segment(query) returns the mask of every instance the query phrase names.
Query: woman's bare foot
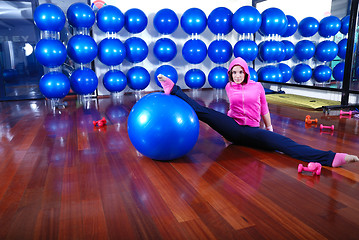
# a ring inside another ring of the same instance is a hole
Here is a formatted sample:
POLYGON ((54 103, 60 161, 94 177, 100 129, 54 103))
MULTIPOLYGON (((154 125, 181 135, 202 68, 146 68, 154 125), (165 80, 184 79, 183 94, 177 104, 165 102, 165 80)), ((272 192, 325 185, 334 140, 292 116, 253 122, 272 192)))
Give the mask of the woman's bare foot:
POLYGON ((358 156, 353 155, 349 155, 349 154, 345 156, 345 159, 346 163, 359 162, 359 160, 358 156))

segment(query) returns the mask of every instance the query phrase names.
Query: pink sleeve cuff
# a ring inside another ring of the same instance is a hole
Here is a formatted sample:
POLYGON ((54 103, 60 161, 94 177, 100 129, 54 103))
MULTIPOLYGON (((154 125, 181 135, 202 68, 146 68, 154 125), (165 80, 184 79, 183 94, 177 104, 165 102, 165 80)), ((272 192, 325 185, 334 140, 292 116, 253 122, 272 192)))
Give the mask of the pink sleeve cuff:
POLYGON ((344 153, 336 153, 334 159, 332 163, 332 167, 338 167, 344 165, 346 163, 345 158, 345 156, 348 154, 344 153))

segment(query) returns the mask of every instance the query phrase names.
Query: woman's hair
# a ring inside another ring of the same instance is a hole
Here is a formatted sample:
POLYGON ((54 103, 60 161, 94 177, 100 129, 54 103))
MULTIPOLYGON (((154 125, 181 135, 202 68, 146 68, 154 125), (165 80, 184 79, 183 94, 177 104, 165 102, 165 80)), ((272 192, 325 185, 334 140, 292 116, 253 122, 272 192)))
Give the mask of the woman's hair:
POLYGON ((230 71, 228 72, 229 82, 234 82, 233 80, 232 73, 232 69, 236 66, 240 66, 244 72, 245 73, 245 77, 243 83, 247 83, 248 81, 248 75, 244 70, 242 66, 238 65, 234 65, 230 71))

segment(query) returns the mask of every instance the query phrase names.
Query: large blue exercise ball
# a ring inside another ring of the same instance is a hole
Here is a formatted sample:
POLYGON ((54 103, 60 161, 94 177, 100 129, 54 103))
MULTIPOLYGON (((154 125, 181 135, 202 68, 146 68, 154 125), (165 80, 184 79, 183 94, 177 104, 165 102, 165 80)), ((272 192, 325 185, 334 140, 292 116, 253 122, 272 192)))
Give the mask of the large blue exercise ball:
POLYGON ((127 80, 126 76, 122 71, 118 70, 109 70, 103 77, 103 84, 106 89, 107 90, 112 93, 115 92, 120 92, 125 89, 125 88, 127 84, 127 80))
POLYGON ((313 17, 307 17, 303 19, 302 19, 299 24, 298 27, 298 31, 302 37, 310 37, 316 34, 319 28, 319 22, 313 17))
POLYGON ((187 86, 192 89, 198 89, 204 86, 206 79, 206 77, 203 71, 199 69, 190 69, 190 70, 186 72, 184 79, 187 86))
POLYGON ((282 82, 285 83, 287 82, 291 79, 292 75, 292 70, 288 65, 283 63, 279 63, 278 66, 279 70, 281 71, 282 77, 282 82))
POLYGON ((126 48, 124 44, 118 39, 112 38, 105 38, 99 43, 98 48, 98 59, 104 64, 108 66, 114 66, 118 65, 122 63, 126 56, 126 48))
POLYGON ((34 21, 37 27, 42 31, 53 31, 60 32, 63 28, 65 24, 66 20, 65 14, 63 12, 60 7, 57 6, 53 4, 47 3, 39 5, 35 10, 34 13, 34 21))
POLYGON ((198 39, 189 39, 183 46, 182 51, 182 55, 185 60, 189 63, 194 64, 198 64, 204 61, 207 55, 207 47, 205 43, 202 40, 198 39))
POLYGON ((125 22, 125 18, 123 12, 122 14, 121 10, 116 7, 112 5, 106 5, 99 9, 96 15, 97 23, 98 28, 102 31, 104 32, 115 33, 119 32, 123 27, 125 22))
POLYGON ((162 161, 170 160, 182 157, 186 154, 193 148, 197 141, 199 133, 199 120, 194 110, 184 101, 176 96, 159 93, 151 93, 140 99, 132 108, 128 117, 127 128, 131 142, 138 152, 149 158, 162 161))
POLYGON ((138 63, 143 61, 148 55, 148 47, 146 43, 143 39, 136 37, 130 37, 132 38, 128 38, 124 43, 124 45, 126 49, 126 58, 129 62, 134 63, 138 63))
POLYGON ((153 20, 153 24, 156 30, 161 34, 171 34, 177 29, 179 22, 178 18, 176 14, 173 10, 165 8, 161 10, 156 13, 153 20))
POLYGON ((310 66, 306 64, 299 64, 295 66, 293 70, 293 78, 295 82, 299 83, 303 83, 308 81, 312 76, 312 70, 310 66))
POLYGON ((150 75, 148 71, 144 68, 140 66, 135 66, 128 70, 128 71, 126 74, 128 86, 133 90, 144 90, 150 83, 150 75))
POLYGON ((68 93, 70 89, 70 84, 69 80, 63 73, 57 72, 50 72, 42 76, 39 82, 39 88, 41 92, 46 98, 51 99, 59 99, 65 97, 68 93))
POLYGON ((252 67, 248 66, 249 71, 250 79, 256 82, 258 81, 258 75, 257 73, 252 67))
POLYGON ((320 36, 327 38, 334 36, 340 31, 341 26, 341 22, 339 18, 335 16, 329 16, 322 19, 319 24, 318 32, 320 36))
POLYGON ((275 66, 271 65, 266 65, 268 66, 261 67, 258 71, 258 79, 262 81, 277 82, 282 82, 283 79, 282 74, 279 68, 275 66))
POLYGON ((288 21, 286 30, 282 35, 282 37, 289 37, 291 36, 297 31, 298 27, 298 23, 296 19, 292 16, 290 15, 286 15, 288 21))
POLYGON ((349 26, 350 19, 350 15, 348 15, 344 17, 341 20, 341 25, 340 32, 345 35, 348 34, 349 26))
POLYGON ((42 39, 36 44, 35 51, 35 55, 38 62, 46 67, 53 68, 53 67, 57 67, 61 65, 65 62, 67 55, 66 48, 62 43, 62 42, 58 40, 46 39, 42 39))
POLYGON ((290 59, 294 56, 295 52, 295 47, 293 43, 287 40, 283 40, 282 42, 284 45, 285 52, 283 60, 285 61, 290 59))
POLYGON ((329 81, 331 77, 332 73, 332 71, 330 67, 325 65, 320 65, 316 67, 313 72, 313 77, 317 83, 318 82, 321 83, 329 81))
POLYGON ((86 68, 80 68, 74 71, 71 75, 70 79, 71 89, 76 93, 80 95, 84 95, 92 93, 96 90, 98 83, 98 79, 94 71, 90 69, 85 67, 86 68))
POLYGON ((228 62, 232 56, 232 45, 226 40, 215 40, 211 42, 208 48, 208 56, 211 60, 213 62, 217 64, 222 64, 228 62))
MULTIPOLYGON (((346 55, 347 45, 348 40, 345 38, 343 38, 340 42, 339 40, 338 47, 338 56, 343 59, 345 59, 346 55)), ((354 50, 353 50, 355 53, 356 49, 356 44, 354 46, 354 50)))
POLYGON ((194 34, 199 34, 203 32, 206 28, 207 24, 207 19, 206 15, 201 9, 197 8, 191 8, 187 10, 186 10, 183 14, 180 21, 182 29, 189 35, 194 34))
POLYGON ((345 62, 342 62, 338 63, 333 69, 333 73, 332 71, 333 78, 337 81, 343 81, 344 75, 345 62))
POLYGON ((75 62, 81 64, 85 64, 89 63, 95 59, 97 55, 98 51, 98 47, 96 43, 93 38, 87 35, 75 35, 69 39, 67 46, 67 52, 69 57, 75 62))
POLYGON ((177 48, 175 42, 168 38, 159 38, 155 43, 153 48, 153 52, 156 57, 159 61, 166 62, 168 62, 174 59, 177 54, 177 48))
POLYGON ((270 41, 265 41, 260 43, 258 47, 259 48, 259 52, 260 60, 263 62, 278 62, 284 59, 285 47, 283 43, 279 41, 268 40, 270 41))
POLYGON ((268 8, 261 13, 262 19, 260 29, 263 34, 267 36, 269 35, 276 34, 280 35, 286 32, 288 22, 287 18, 283 11, 277 8, 268 8))
POLYGON ((224 89, 226 85, 228 82, 228 76, 227 69, 219 66, 214 68, 209 72, 208 77, 208 82, 211 87, 217 89, 224 89))
POLYGON ((147 17, 143 11, 139 9, 135 8, 134 8, 127 10, 125 13, 125 23, 124 25, 126 30, 129 32, 134 34, 142 32, 146 27, 148 23, 148 21, 147 17))
POLYGON ((72 27, 77 28, 86 28, 88 29, 92 27, 95 22, 95 14, 93 10, 92 10, 90 6, 84 3, 79 2, 73 4, 68 8, 67 12, 67 16, 68 22, 72 27))
POLYGON ((317 45, 316 49, 315 54, 316 59, 322 62, 326 62, 334 60, 338 53, 338 45, 333 41, 326 40, 326 41, 321 42, 317 45))
POLYGON ((167 77, 173 81, 175 83, 177 83, 178 79, 178 74, 175 68, 169 65, 163 65, 156 69, 154 76, 155 80, 157 85, 162 88, 162 87, 158 80, 157 76, 160 74, 161 74, 167 77))
POLYGON ((258 46, 255 41, 249 40, 239 40, 235 45, 233 49, 234 56, 243 58, 246 62, 249 62, 254 61, 258 54, 258 46))
POLYGON ((298 60, 303 61, 311 59, 314 56, 315 52, 315 45, 312 41, 308 40, 300 40, 295 46, 295 56, 296 56, 298 60))
POLYGON ((225 35, 231 32, 233 28, 232 24, 232 20, 233 14, 228 8, 222 7, 218 7, 211 12, 208 17, 208 27, 210 31, 214 34, 223 34, 225 35))
POLYGON ((233 14, 232 21, 232 25, 236 32, 240 34, 248 33, 252 33, 253 34, 258 31, 261 25, 262 20, 262 16, 261 15, 257 9, 251 6, 242 6, 233 14))

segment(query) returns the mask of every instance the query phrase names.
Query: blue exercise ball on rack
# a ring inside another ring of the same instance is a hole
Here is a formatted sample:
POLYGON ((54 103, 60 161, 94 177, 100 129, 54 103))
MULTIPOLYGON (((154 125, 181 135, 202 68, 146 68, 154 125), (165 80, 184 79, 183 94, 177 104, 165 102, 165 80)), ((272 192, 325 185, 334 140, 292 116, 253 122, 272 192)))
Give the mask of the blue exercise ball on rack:
POLYGON ((227 69, 219 66, 214 68, 209 72, 208 77, 208 82, 211 87, 217 89, 224 89, 226 85, 228 82, 228 76, 227 69))
POLYGON ((259 49, 259 54, 260 58, 259 59, 263 62, 278 62, 282 60, 283 60, 284 56, 285 47, 283 43, 279 41, 268 40, 270 41, 265 41, 260 43, 258 47, 259 49))
POLYGON ((125 18, 123 12, 122 14, 121 10, 116 7, 112 5, 106 5, 99 9, 96 15, 97 23, 98 28, 102 31, 104 32, 115 33, 119 32, 123 27, 125 22, 125 18))
POLYGON ((226 40, 216 40, 211 42, 208 48, 208 56, 211 60, 213 62, 217 64, 222 64, 228 62, 232 56, 232 45, 226 40))
POLYGON ((98 83, 98 79, 94 71, 90 69, 85 67, 86 68, 80 68, 75 70, 71 75, 70 79, 71 89, 76 93, 82 95, 86 95, 92 93, 96 90, 98 83))
POLYGON ((198 89, 204 86, 206 79, 206 77, 203 71, 199 69, 190 69, 190 70, 186 72, 184 79, 187 86, 192 89, 198 89))
POLYGON ((252 67, 248 66, 250 77, 250 79, 256 82, 258 81, 258 75, 257 73, 252 67))
POLYGON ((36 25, 41 31, 53 31, 60 32, 63 28, 65 24, 66 20, 65 14, 64 13, 61 9, 61 8, 53 4, 49 3, 45 3, 40 5, 35 9, 33 18, 36 25))
POLYGON ((303 61, 311 59, 314 55, 316 50, 315 45, 312 41, 308 40, 300 40, 295 46, 295 56, 296 56, 298 60, 303 61))
POLYGON ((97 55, 98 51, 98 47, 96 43, 93 38, 87 35, 75 35, 69 39, 67 46, 67 52, 69 57, 75 62, 81 64, 85 64, 89 63, 95 59, 97 55))
POLYGON ((330 67, 325 65, 320 65, 316 67, 313 72, 313 77, 317 83, 318 82, 321 83, 329 81, 331 77, 332 73, 332 71, 330 67))
POLYGON ((159 61, 166 62, 168 62, 174 59, 177 54, 177 48, 175 42, 168 38, 159 38, 155 43, 153 48, 153 52, 156 57, 159 61))
POLYGON ((147 17, 143 11, 142 10, 135 8, 134 8, 127 10, 125 13, 125 23, 124 25, 126 30, 131 33, 136 34, 136 33, 140 33, 147 27, 148 21, 147 17))
POLYGON ((258 54, 258 46, 255 41, 249 40, 239 40, 235 45, 233 49, 234 56, 243 58, 246 62, 249 62, 254 61, 258 54))
POLYGON ((189 63, 194 64, 198 64, 204 61, 207 55, 207 47, 205 43, 202 40, 198 39, 189 39, 183 46, 182 51, 182 55, 185 60, 189 63))
POLYGON ((318 32, 320 36, 327 38, 334 36, 340 31, 341 27, 341 22, 339 18, 335 16, 329 16, 322 19, 319 24, 318 32))
POLYGON ((236 32, 240 34, 249 33, 253 34, 258 31, 261 25, 262 21, 262 17, 258 10, 254 7, 250 6, 242 6, 233 14, 232 21, 232 25, 236 32))
POLYGON ((173 10, 166 8, 157 12, 154 17, 153 22, 155 29, 161 34, 171 34, 177 29, 179 22, 178 18, 176 14, 173 10))
POLYGON ((261 67, 258 71, 258 79, 262 81, 277 82, 282 82, 283 79, 282 74, 279 68, 275 66, 271 65, 266 65, 268 66, 261 67))
POLYGON ((199 34, 203 32, 206 29, 207 25, 207 19, 206 15, 201 9, 197 8, 191 8, 187 10, 183 13, 183 14, 180 21, 182 29, 189 35, 194 34, 199 34))
POLYGON ((312 70, 310 66, 306 64, 299 64, 295 66, 293 70, 293 78, 295 82, 299 83, 303 83, 308 81, 312 76, 312 70))
POLYGON ((58 40, 48 39, 42 39, 36 44, 35 51, 35 56, 39 63, 45 66, 50 68, 57 67, 61 65, 65 62, 67 55, 66 48, 62 43, 62 42, 58 40))
POLYGON ((124 43, 126 50, 126 58, 129 62, 134 63, 138 63, 143 61, 148 55, 148 47, 146 43, 143 39, 136 37, 130 37, 132 38, 128 38, 124 43))
POLYGON ((150 83, 150 75, 148 71, 144 68, 140 66, 135 66, 128 70, 127 74, 126 74, 128 86, 133 90, 144 90, 150 83))
MULTIPOLYGON (((348 39, 344 38, 340 41, 339 40, 338 47, 338 56, 343 59, 345 59, 346 55, 347 45, 347 40, 348 39)), ((356 44, 354 46, 354 50, 353 50, 355 53, 356 49, 356 44)))
POLYGON ((95 14, 93 10, 92 10, 90 6, 84 3, 79 2, 73 4, 68 8, 67 12, 67 16, 68 22, 72 27, 77 28, 86 28, 88 29, 92 27, 95 22, 95 14))
POLYGON ((214 34, 223 34, 225 35, 231 32, 233 28, 232 24, 232 20, 233 14, 228 8, 222 7, 218 7, 211 12, 208 17, 208 27, 210 31, 214 34))
POLYGON ((341 25, 340 32, 345 35, 348 34, 349 26, 350 19, 350 15, 348 15, 344 17, 341 20, 341 25))
POLYGON ((299 24, 298 27, 298 31, 302 37, 310 37, 316 34, 319 28, 319 22, 313 17, 307 17, 303 19, 302 19, 299 24))
POLYGON ((283 60, 285 61, 290 59, 294 56, 295 52, 295 47, 293 43, 287 40, 283 40, 282 42, 284 45, 285 52, 283 60))
POLYGON ((103 84, 106 89, 107 90, 112 93, 115 92, 120 92, 125 89, 125 88, 127 84, 127 80, 126 76, 122 71, 118 70, 109 70, 103 77, 103 84))
POLYGON ((262 19, 261 25, 260 28, 261 32, 266 36, 274 34, 276 34, 280 35, 286 32, 287 28, 288 21, 286 16, 283 11, 277 8, 268 8, 261 13, 262 19))
POLYGON ((291 79, 292 75, 292 70, 288 65, 283 63, 279 63, 278 66, 279 70, 281 71, 282 77, 282 82, 285 83, 287 82, 291 79))
POLYGON ((317 45, 316 49, 315 54, 316 59, 322 62, 326 62, 334 60, 338 53, 338 45, 333 41, 326 40, 326 41, 321 42, 317 45))
POLYGON ((122 63, 126 56, 126 48, 124 44, 118 39, 112 38, 105 38, 99 43, 98 50, 98 59, 104 64, 108 66, 114 66, 118 65, 122 63))
POLYGON ((156 69, 154 76, 155 80, 157 85, 162 88, 162 87, 158 80, 157 76, 160 74, 161 74, 167 77, 173 81, 175 83, 177 83, 178 79, 178 74, 175 68, 169 65, 163 65, 156 69))
POLYGON ((297 31, 298 27, 298 23, 296 19, 292 16, 290 15, 286 15, 288 21, 286 30, 282 35, 282 37, 289 37, 291 36, 297 31))
POLYGON ((60 99, 66 96, 69 92, 70 88, 70 84, 69 80, 63 73, 57 72, 50 72, 42 76, 39 82, 39 88, 41 92, 46 98, 51 99, 60 99))
POLYGON ((333 69, 333 73, 332 71, 333 78, 337 81, 343 81, 344 77, 344 74, 345 62, 342 62, 338 63, 333 69))

